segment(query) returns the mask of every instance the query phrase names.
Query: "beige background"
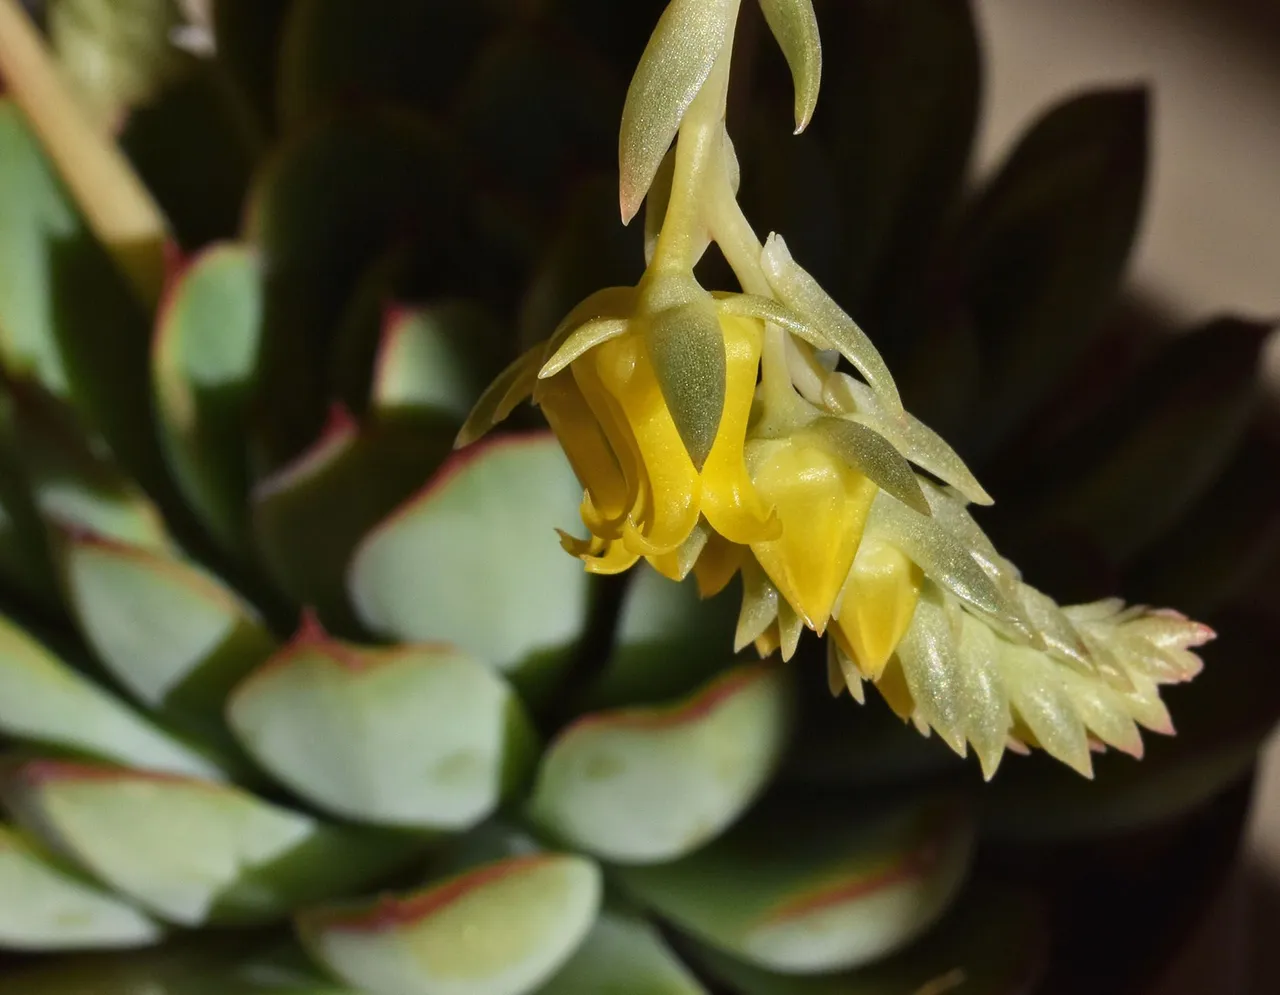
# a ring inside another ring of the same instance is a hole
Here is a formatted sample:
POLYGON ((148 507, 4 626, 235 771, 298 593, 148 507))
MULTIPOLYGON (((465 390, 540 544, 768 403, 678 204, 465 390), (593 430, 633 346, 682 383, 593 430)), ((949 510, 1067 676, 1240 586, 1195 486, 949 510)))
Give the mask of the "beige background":
MULTIPOLYGON (((988 104, 979 160, 988 167, 1042 106, 1083 82, 1153 83, 1156 114, 1153 189, 1135 265, 1135 280, 1151 298, 1192 319, 1226 306, 1263 316, 1280 316, 1280 1, 1258 0, 977 0, 988 49, 988 104)), ((1280 737, 1272 745, 1251 829, 1249 859, 1203 936, 1171 979, 1167 995, 1278 995, 1280 989, 1280 737)), ((1272 340, 1269 366, 1280 397, 1280 336, 1272 340)))

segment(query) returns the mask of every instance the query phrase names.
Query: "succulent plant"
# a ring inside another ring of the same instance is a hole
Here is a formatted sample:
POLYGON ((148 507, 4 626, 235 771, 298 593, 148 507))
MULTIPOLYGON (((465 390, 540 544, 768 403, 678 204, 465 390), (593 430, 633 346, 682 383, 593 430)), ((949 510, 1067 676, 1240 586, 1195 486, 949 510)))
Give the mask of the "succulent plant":
POLYGON ((1121 990, 1133 972, 1090 976, 1102 955, 1148 960, 1174 894, 1205 886, 1203 817, 1242 779, 1280 708, 1262 575, 1280 548, 1275 433, 1257 375, 1265 324, 1226 317, 1174 338, 1116 322, 1115 296, 1141 211, 1148 107, 1140 91, 1093 91, 1051 109, 981 186, 966 182, 980 89, 979 47, 968 6, 955 0, 768 0, 740 6, 727 0, 400 2, 217 0, 212 5, 52 0, 27 15, 0 0, 0 425, 0 801, 0 947, 24 958, 0 993, 138 995, 866 994, 1121 990), (1219 630, 1205 673, 1166 710, 1157 687, 1193 675, 1205 626, 1110 599, 1177 605, 1219 630), (624 217, 649 204, 644 225, 618 222, 618 120, 624 217), (695 169, 675 156, 703 140, 712 156, 695 169), (1097 893, 1140 879, 1131 899, 1097 893))

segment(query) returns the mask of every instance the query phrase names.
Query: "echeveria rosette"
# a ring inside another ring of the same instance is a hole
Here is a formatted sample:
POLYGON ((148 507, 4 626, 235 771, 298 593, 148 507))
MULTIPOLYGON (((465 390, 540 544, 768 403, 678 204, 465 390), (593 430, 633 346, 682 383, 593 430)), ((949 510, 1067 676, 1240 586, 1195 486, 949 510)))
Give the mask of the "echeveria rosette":
MULTIPOLYGON (((795 260, 777 234, 761 244, 737 203, 738 163, 724 122, 737 1, 713 4, 672 2, 649 43, 628 95, 620 142, 621 198, 624 222, 649 198, 648 267, 637 287, 602 290, 573 310, 548 341, 529 350, 490 387, 458 439, 471 443, 528 397, 542 409, 585 490, 581 507, 585 539, 562 533, 562 545, 596 574, 622 574, 643 558, 673 581, 695 572, 703 595, 716 594, 741 573, 743 601, 735 649, 791 658, 805 629, 827 636, 830 689, 862 699, 864 682, 874 684, 897 714, 964 755, 971 744, 989 778, 1007 749, 1041 748, 1088 777, 1092 751, 1108 747, 1141 756, 1140 727, 1164 734, 1174 730, 1158 688, 1195 677, 1201 663, 1192 651, 1214 637, 1210 629, 1174 613, 1108 601, 1064 608, 1029 585, 988 540, 967 507, 993 501, 960 458, 938 435, 905 411, 888 367, 863 331, 795 260), (718 244, 744 292, 711 292, 699 285, 692 270, 712 241, 718 244)), ((796 77, 798 131, 814 111, 822 63, 815 19, 809 2, 764 4, 767 19, 796 77)))

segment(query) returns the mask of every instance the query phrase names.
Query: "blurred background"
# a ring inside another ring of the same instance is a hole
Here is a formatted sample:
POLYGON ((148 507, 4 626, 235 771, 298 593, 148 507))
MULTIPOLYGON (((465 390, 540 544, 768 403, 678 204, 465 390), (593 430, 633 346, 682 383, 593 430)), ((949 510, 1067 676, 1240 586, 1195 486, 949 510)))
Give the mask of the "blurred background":
MULTIPOLYGON (((1146 303, 1180 323, 1202 319, 1224 302, 1259 318, 1280 316, 1280 6, 1269 0, 980 0, 977 4, 988 49, 987 108, 979 145, 980 166, 991 169, 1012 140, 1054 96, 1085 84, 1150 82, 1155 102, 1151 187, 1131 279, 1146 303)), ((1269 995, 1280 991, 1280 748, 1280 739, 1274 739, 1260 779, 1246 853, 1206 930, 1171 973, 1165 994, 1269 995)), ((1276 395, 1280 397, 1280 351, 1273 340, 1269 368, 1276 395)))

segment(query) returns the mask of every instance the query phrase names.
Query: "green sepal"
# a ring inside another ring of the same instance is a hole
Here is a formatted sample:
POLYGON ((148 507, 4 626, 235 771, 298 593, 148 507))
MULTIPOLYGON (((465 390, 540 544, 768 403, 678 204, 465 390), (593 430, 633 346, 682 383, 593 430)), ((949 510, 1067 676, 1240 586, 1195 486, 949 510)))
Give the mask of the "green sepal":
POLYGON ((453 456, 423 490, 374 529, 357 549, 347 576, 351 598, 361 621, 378 636, 405 642, 445 641, 506 673, 522 688, 562 666, 577 644, 586 623, 589 594, 588 578, 580 564, 562 551, 552 526, 572 522, 582 492, 553 436, 541 433, 491 438, 453 456))
POLYGON ((369 648, 331 640, 313 621, 233 692, 227 704, 227 720, 243 748, 278 780, 313 805, 343 820, 409 829, 462 831, 492 815, 506 794, 523 782, 535 756, 537 738, 518 698, 494 671, 446 645, 369 648))
POLYGON ((710 297, 674 305, 652 316, 645 324, 645 346, 664 400, 694 466, 700 471, 712 449, 722 418, 727 388, 727 364, 724 338, 716 309, 710 297))
POLYGON ((583 943, 597 917, 602 888, 599 868, 582 857, 546 853, 510 858, 476 868, 404 896, 385 896, 379 900, 306 910, 297 918, 298 933, 309 952, 341 979, 371 995, 523 995, 550 978, 583 943))
POLYGON ((801 810, 780 800, 777 805, 763 804, 723 837, 685 858, 660 866, 618 868, 616 877, 641 902, 688 934, 750 964, 786 974, 819 974, 856 967, 875 960, 913 940, 934 924, 956 898, 967 872, 973 834, 968 816, 951 801, 908 804, 878 815, 825 803, 823 811, 801 810))
POLYGON ((36 844, 0 823, 0 949, 34 952, 144 947, 160 941, 165 930, 138 909, 81 878, 36 844))
POLYGON ((275 642, 252 607, 201 567, 187 561, 90 535, 70 533, 60 540, 58 554, 70 609, 85 641, 110 672, 142 702, 180 716, 206 720, 218 714, 228 690, 274 650, 275 642))
POLYGON ((329 826, 307 815, 270 804, 240 789, 215 782, 144 773, 105 766, 38 759, 13 766, 6 774, 3 795, 6 806, 19 824, 117 892, 162 919, 181 926, 262 924, 279 920, 301 904, 327 899, 374 883, 422 854, 423 840, 413 836, 329 826))
POLYGON ((793 704, 792 671, 774 664, 759 664, 730 670, 684 700, 660 707, 623 709, 586 715, 560 733, 545 752, 529 805, 530 817, 544 830, 572 847, 616 863, 648 865, 678 859, 718 836, 746 810, 768 783, 789 744, 793 704))

